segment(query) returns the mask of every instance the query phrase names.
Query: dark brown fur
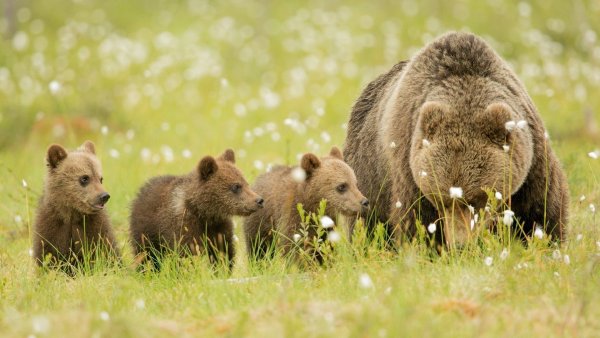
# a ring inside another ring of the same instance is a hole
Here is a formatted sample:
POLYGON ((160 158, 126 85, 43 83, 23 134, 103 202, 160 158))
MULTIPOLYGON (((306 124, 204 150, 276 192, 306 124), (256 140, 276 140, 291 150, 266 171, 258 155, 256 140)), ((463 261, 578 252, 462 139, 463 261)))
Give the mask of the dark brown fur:
POLYGON ((531 235, 536 226, 540 226, 557 241, 564 241, 568 212, 568 190, 564 173, 546 138, 543 123, 524 87, 507 65, 483 40, 471 34, 461 33, 449 33, 429 44, 409 61, 400 63, 368 85, 355 105, 350 118, 344 152, 348 163, 356 172, 361 190, 375 203, 370 221, 371 228, 376 221, 387 222, 389 234, 399 235, 402 230, 409 238, 416 233, 415 223, 417 218, 425 225, 445 218, 449 226, 442 225, 447 244, 462 243, 468 236, 467 222, 455 222, 456 217, 443 212, 450 210, 467 219, 466 204, 479 208, 485 207, 486 197, 481 188, 489 188, 502 192, 504 200, 524 227, 522 236, 531 235), (454 204, 447 194, 451 186, 460 187, 464 190, 464 200, 454 204), (504 124, 510 120, 528 122, 526 127, 508 132, 504 124), (505 143, 510 146, 510 152, 504 152, 502 147, 505 143), (395 205, 397 200, 403 204, 399 209, 395 205), (424 138, 430 143, 429 147, 423 144, 424 138), (420 176, 421 171, 428 172, 427 176, 420 176), (389 146, 393 141, 397 147, 389 146))
POLYGON ((150 257, 156 268, 160 268, 160 256, 166 252, 177 252, 182 255, 190 254, 207 254, 213 263, 224 259, 233 267, 235 251, 232 215, 247 216, 262 207, 263 201, 249 186, 242 174, 235 166, 234 154, 232 150, 228 150, 216 160, 210 156, 203 157, 196 169, 184 176, 163 176, 152 178, 142 187, 132 205, 130 221, 130 230, 134 253, 143 261, 150 257))
MULTIPOLYGON (((318 209, 322 198, 327 200, 325 214, 334 216, 339 213, 349 216, 355 216, 368 206, 368 201, 358 189, 354 172, 344 161, 340 150, 335 146, 328 156, 320 159, 310 152, 302 157, 300 166, 306 174, 306 179, 302 182, 298 182, 292 178, 292 167, 279 166, 258 177, 252 188, 265 198, 265 208, 246 218, 244 225, 248 254, 251 259, 263 259, 268 253, 272 253, 275 246, 286 255, 289 251, 293 242, 293 235, 299 233, 301 220, 297 208, 298 203, 302 204, 305 211, 315 213, 318 209), (343 184, 347 188, 341 192, 336 189, 343 184)), ((308 235, 314 236, 314 231, 308 235)))
POLYGON ((51 145, 47 152, 47 160, 48 172, 45 183, 44 191, 40 199, 33 234, 33 257, 38 265, 42 265, 45 261, 47 255, 52 255, 49 259, 50 266, 59 267, 72 272, 74 268, 83 262, 84 255, 93 260, 98 249, 113 257, 119 257, 119 253, 109 219, 104 206, 109 197, 102 185, 102 169, 100 163, 95 155, 95 148, 92 142, 86 141, 78 150, 69 152, 59 145, 51 145))

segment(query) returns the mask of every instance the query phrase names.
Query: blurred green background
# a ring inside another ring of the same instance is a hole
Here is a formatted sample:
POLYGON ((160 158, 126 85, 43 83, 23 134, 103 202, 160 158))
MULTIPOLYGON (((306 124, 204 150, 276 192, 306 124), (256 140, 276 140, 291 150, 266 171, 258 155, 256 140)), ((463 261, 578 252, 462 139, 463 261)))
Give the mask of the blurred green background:
POLYGON ((595 168, 586 154, 598 147, 598 119, 600 72, 600 1, 379 1, 359 2, 337 1, 173 1, 3 0, 3 14, 0 20, 0 191, 0 233, 21 236, 42 188, 45 150, 50 143, 59 143, 74 149, 86 139, 94 140, 105 169, 106 186, 113 196, 109 208, 118 231, 125 233, 129 203, 142 182, 152 176, 166 173, 181 174, 191 170, 202 156, 233 148, 249 182, 272 163, 295 163, 298 154, 308 151, 325 154, 331 145, 343 145, 346 122, 353 102, 367 83, 399 61, 406 59, 435 37, 449 30, 466 30, 484 37, 512 66, 527 87, 549 129, 554 147, 565 166, 575 201, 583 193, 589 202, 597 198, 595 168), (21 188, 23 178, 29 184, 27 189, 21 188))

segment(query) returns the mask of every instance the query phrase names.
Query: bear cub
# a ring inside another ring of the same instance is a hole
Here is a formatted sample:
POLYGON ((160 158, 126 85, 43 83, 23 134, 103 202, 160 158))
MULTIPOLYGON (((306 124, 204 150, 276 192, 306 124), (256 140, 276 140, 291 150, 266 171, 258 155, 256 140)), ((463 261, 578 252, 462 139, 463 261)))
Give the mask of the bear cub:
POLYGON ((181 256, 207 254, 212 264, 225 261, 232 269, 235 255, 234 228, 231 217, 235 215, 247 216, 263 207, 263 199, 251 189, 240 171, 236 168, 234 152, 229 148, 218 158, 207 156, 201 159, 195 170, 184 176, 161 176, 150 179, 140 190, 132 205, 130 220, 130 232, 134 253, 141 264, 150 259, 156 269, 160 270, 160 259, 163 254, 174 251, 181 256))
POLYGON ((95 154, 95 145, 87 140, 79 149, 69 152, 56 143, 48 148, 46 161, 48 170, 42 195, 39 202, 33 235, 33 256, 37 265, 60 268, 67 272, 74 273, 73 269, 83 264, 85 258, 94 259, 103 254, 107 258, 114 258, 118 259, 120 255, 105 207, 110 197, 109 193, 102 186, 103 178, 101 165, 95 154))
MULTIPOLYGON (((353 171, 343 160, 342 153, 337 147, 333 147, 329 155, 320 159, 312 153, 308 153, 302 156, 300 167, 277 166, 270 171, 259 176, 252 188, 265 198, 265 208, 257 212, 245 219, 244 226, 248 254, 250 259, 257 260, 273 256, 275 247, 287 255, 293 247, 295 239, 300 232, 301 218, 296 205, 301 204, 306 212, 316 213, 322 199, 327 200, 325 214, 333 216, 339 213, 348 216, 356 216, 368 208, 368 201, 362 193, 357 189, 357 180, 353 171)), ((316 229, 309 229, 308 237, 316 237, 316 229)), ((317 260, 321 262, 318 255, 317 260)))

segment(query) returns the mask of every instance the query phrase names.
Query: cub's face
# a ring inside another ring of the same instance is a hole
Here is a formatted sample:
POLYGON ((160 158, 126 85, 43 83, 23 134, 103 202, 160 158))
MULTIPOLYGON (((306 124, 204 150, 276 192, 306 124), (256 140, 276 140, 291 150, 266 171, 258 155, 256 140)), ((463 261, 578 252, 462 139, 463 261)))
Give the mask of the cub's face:
POLYGON ((334 147, 328 157, 318 158, 312 154, 305 154, 302 159, 301 166, 307 174, 305 192, 318 200, 327 199, 327 207, 333 213, 339 213, 349 216, 355 216, 368 208, 368 201, 364 195, 360 192, 357 186, 357 180, 353 171, 344 161, 340 150, 336 147, 334 147))
POLYGON ((443 209, 445 223, 452 226, 444 226, 445 240, 450 244, 465 242, 469 236, 471 215, 468 208, 469 204, 477 210, 486 207, 487 195, 484 189, 500 192, 505 202, 520 188, 527 176, 532 162, 533 146, 530 128, 506 103, 494 103, 465 117, 446 105, 436 102, 428 102, 423 105, 412 141, 410 158, 410 163, 414 181, 426 197, 441 213, 443 209), (450 187, 462 188, 462 196, 450 196, 450 187))
POLYGON ((93 214, 103 210, 110 197, 102 185, 103 181, 102 170, 100 163, 95 155, 95 149, 93 143, 87 140, 77 151, 69 152, 59 145, 52 145, 48 150, 47 159, 47 163, 49 170, 46 184, 48 192, 46 198, 51 203, 73 208, 84 214, 93 214))
POLYGON ((218 214, 225 215, 232 215, 247 216, 263 207, 263 199, 252 190, 242 174, 235 165, 235 159, 233 151, 229 149, 226 152, 216 159, 210 156, 203 158, 198 165, 199 182, 202 186, 202 191, 210 195, 212 205, 208 208, 213 208, 218 214))

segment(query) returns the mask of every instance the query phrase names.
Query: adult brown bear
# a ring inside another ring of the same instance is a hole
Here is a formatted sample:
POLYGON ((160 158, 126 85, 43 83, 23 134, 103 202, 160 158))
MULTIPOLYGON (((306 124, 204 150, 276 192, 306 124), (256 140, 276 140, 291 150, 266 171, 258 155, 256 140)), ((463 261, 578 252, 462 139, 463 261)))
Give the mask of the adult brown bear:
POLYGON ((486 42, 473 34, 452 32, 444 35, 429 44, 408 61, 399 63, 369 84, 355 104, 349 122, 344 152, 347 163, 355 170, 360 190, 366 194, 372 206, 367 222, 371 228, 379 221, 385 223, 389 235, 396 238, 401 234, 411 237, 416 233, 417 219, 422 224, 438 223, 437 237, 450 246, 463 244, 471 234, 470 210, 484 208, 488 199, 484 187, 500 193, 504 208, 511 209, 517 222, 512 224, 522 237, 530 235, 539 226, 555 241, 564 241, 568 212, 568 190, 566 180, 559 163, 550 147, 542 121, 523 85, 509 67, 486 42), (452 190, 461 193, 450 196, 450 188, 462 188, 452 190), (461 197, 459 202, 451 197, 461 197))

